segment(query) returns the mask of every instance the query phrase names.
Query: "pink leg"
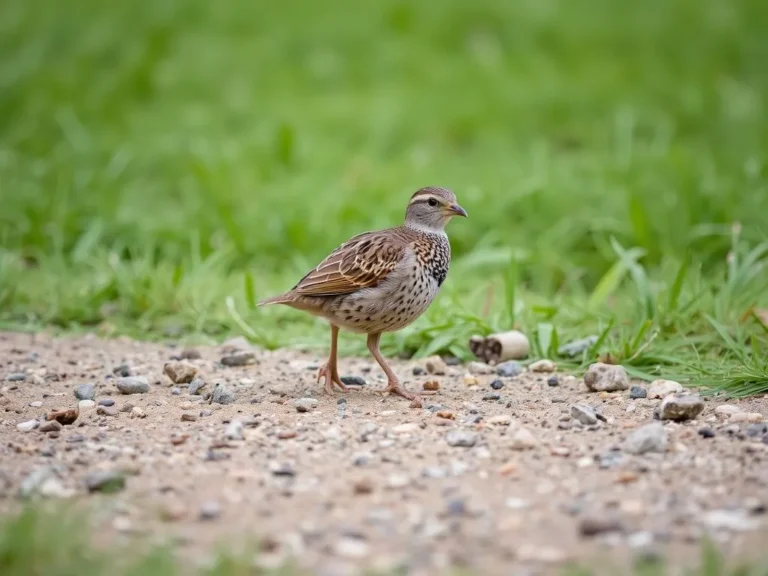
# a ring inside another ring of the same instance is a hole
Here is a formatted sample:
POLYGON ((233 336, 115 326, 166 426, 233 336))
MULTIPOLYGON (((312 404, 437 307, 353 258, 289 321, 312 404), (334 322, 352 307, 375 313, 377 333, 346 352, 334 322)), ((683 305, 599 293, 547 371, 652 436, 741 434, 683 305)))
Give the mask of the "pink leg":
POLYGON ((334 390, 334 386, 337 386, 340 390, 344 392, 348 391, 347 386, 342 383, 338 374, 337 365, 337 341, 339 329, 336 325, 331 325, 331 346, 329 360, 319 369, 317 377, 318 384, 322 378, 325 380, 324 386, 326 393, 333 394, 334 390))
POLYGON ((381 353, 379 348, 380 334, 370 334, 367 341, 368 349, 386 374, 388 381, 388 386, 383 392, 386 394, 393 394, 398 395, 410 400, 420 400, 419 396, 409 392, 400 386, 398 379, 385 360, 381 353))

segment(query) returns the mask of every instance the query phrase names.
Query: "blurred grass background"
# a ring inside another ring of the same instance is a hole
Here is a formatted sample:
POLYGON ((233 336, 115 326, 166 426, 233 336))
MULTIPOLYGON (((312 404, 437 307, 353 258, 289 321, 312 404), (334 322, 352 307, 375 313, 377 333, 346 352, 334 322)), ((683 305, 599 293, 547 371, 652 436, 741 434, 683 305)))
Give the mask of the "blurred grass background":
MULTIPOLYGON (((409 193, 431 183, 454 189, 471 217, 448 227, 456 259, 440 299, 418 323, 386 340, 388 352, 467 354, 467 336, 517 326, 529 333, 535 356, 555 356, 558 344, 595 333, 601 339, 573 362, 582 365, 598 357, 625 364, 635 375, 691 378, 742 393, 768 391, 768 167, 768 4, 760 0, 548 0, 406 1, 289 0, 281 2, 137 0, 133 2, 8 0, 0 4, 0 319, 5 327, 88 326, 145 337, 247 334, 264 346, 327 346, 327 329, 322 322, 290 310, 255 310, 253 301, 286 289, 329 251, 356 232, 400 224, 409 193)), ((345 352, 364 351, 362 340, 343 339, 345 352)))

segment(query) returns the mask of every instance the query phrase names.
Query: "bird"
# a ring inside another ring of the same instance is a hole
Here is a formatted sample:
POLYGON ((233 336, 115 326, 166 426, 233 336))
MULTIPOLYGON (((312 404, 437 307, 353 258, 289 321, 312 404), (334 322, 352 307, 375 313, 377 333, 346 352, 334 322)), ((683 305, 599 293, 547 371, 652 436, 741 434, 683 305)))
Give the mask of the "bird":
POLYGON ((324 380, 324 390, 332 395, 335 387, 344 393, 350 388, 340 380, 337 363, 337 342, 340 329, 367 335, 367 347, 387 377, 387 387, 382 391, 386 395, 393 394, 418 402, 418 396, 404 389, 380 351, 380 338, 383 333, 398 331, 415 321, 431 304, 447 276, 451 258, 451 247, 444 228, 453 217, 467 217, 467 212, 458 204, 455 194, 447 188, 428 185, 413 193, 407 205, 404 222, 401 226, 359 234, 340 245, 285 293, 261 301, 258 306, 285 305, 326 319, 330 325, 330 350, 328 361, 318 369, 317 382, 324 380))

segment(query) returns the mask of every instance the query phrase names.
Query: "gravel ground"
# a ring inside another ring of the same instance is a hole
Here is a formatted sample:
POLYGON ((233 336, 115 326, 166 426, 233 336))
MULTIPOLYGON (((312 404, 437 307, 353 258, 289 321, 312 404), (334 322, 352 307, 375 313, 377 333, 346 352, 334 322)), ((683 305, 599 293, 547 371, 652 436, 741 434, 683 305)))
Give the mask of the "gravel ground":
POLYGON ((373 359, 341 359, 340 373, 366 380, 360 390, 330 397, 314 381, 321 355, 290 351, 264 352, 236 339, 219 347, 183 348, 128 340, 0 333, 0 510, 15 510, 21 498, 74 498, 92 505, 99 541, 112 543, 149 535, 154 543, 170 537, 191 561, 207 562, 216 543, 238 548, 260 537, 259 563, 275 565, 290 557, 316 574, 356 574, 363 568, 404 569, 410 574, 431 574, 453 565, 466 566, 481 574, 549 573, 570 560, 609 567, 642 555, 666 554, 681 565, 698 560, 702 536, 709 534, 731 557, 757 557, 767 534, 768 434, 763 418, 768 412, 767 398, 732 401, 675 395, 663 401, 649 396, 676 392, 674 382, 651 385, 627 381, 610 366, 587 378, 594 388, 619 391, 589 391, 582 379, 553 372, 546 362, 512 377, 521 367, 510 364, 499 370, 483 365, 443 366, 436 360, 392 363, 410 391, 439 387, 424 396, 423 408, 410 408, 408 401, 375 393, 385 382, 373 359))

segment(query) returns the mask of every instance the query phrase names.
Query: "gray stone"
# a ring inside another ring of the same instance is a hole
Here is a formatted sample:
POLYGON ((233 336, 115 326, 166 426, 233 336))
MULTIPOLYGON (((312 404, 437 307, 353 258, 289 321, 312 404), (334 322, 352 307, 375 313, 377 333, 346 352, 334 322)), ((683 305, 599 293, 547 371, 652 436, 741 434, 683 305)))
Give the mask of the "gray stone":
POLYGON ((496 372, 499 376, 508 378, 515 377, 519 375, 523 372, 523 367, 519 362, 513 361, 508 361, 498 364, 496 367, 496 372))
POLYGON ((100 406, 109 407, 114 406, 115 402, 112 398, 105 398, 98 401, 98 405, 100 406))
POLYGON ((94 400, 95 396, 95 389, 93 385, 89 384, 81 384, 75 388, 74 393, 77 400, 94 400))
POLYGON ((667 444, 667 433, 662 424, 658 423, 652 423, 643 426, 633 431, 625 440, 623 444, 624 451, 630 454, 642 455, 649 452, 665 452, 667 444))
POLYGON ((598 341, 598 336, 593 335, 585 338, 572 341, 559 347, 557 352, 559 356, 571 357, 572 358, 581 354, 593 346, 598 341))
POLYGON ((571 406, 571 417, 588 426, 597 424, 598 419, 594 409, 588 405, 582 404, 576 404, 571 406))
POLYGON ((55 420, 52 420, 42 423, 39 428, 39 431, 44 433, 53 432, 57 432, 61 431, 63 427, 62 424, 55 420))
POLYGON ((200 395, 200 391, 206 386, 206 382, 200 378, 194 378, 188 386, 188 391, 189 395, 200 395))
POLYGON ((10 382, 22 382, 26 380, 26 375, 23 373, 12 373, 7 376, 7 381, 10 382))
POLYGON ((238 352, 228 355, 223 356, 220 361, 222 365, 229 367, 237 367, 244 366, 255 363, 256 357, 253 352, 243 351, 245 352, 238 352))
POLYGON ((235 393, 231 392, 224 384, 220 383, 215 386, 212 397, 212 401, 216 403, 223 404, 230 404, 236 402, 236 397, 235 393))
POLYGON ((456 447, 464 447, 468 448, 474 446, 477 440, 477 434, 473 432, 465 430, 451 430, 446 434, 445 439, 449 446, 456 447))
POLYGON ((625 390, 629 389, 629 380, 625 369, 619 365, 612 365, 601 363, 593 363, 584 375, 584 382, 589 390, 597 392, 611 392, 625 390))
POLYGON ((316 408, 318 404, 318 400, 313 398, 306 397, 304 398, 300 398, 293 401, 293 404, 297 411, 298 412, 303 413, 308 412, 316 408))
POLYGON ((366 380, 359 376, 341 376, 340 378, 343 384, 350 386, 366 386, 366 380))
POLYGON ((127 395, 148 393, 150 388, 147 378, 142 376, 134 377, 129 376, 118 379, 116 382, 117 389, 123 394, 127 395))
POLYGON ((642 399, 648 396, 646 389, 641 386, 635 385, 630 388, 630 399, 642 399))
POLYGON ((667 420, 682 421, 696 418, 704 410, 704 404, 701 398, 697 395, 680 395, 672 394, 664 398, 659 409, 659 415, 661 420, 667 420))
POLYGON ((125 488, 126 481, 123 473, 114 470, 108 471, 97 471, 89 473, 86 477, 85 481, 86 487, 90 493, 96 492, 109 493, 117 492, 125 488))
POLYGON ((744 434, 749 438, 761 438, 767 434, 768 434, 768 423, 756 423, 748 426, 744 434))

